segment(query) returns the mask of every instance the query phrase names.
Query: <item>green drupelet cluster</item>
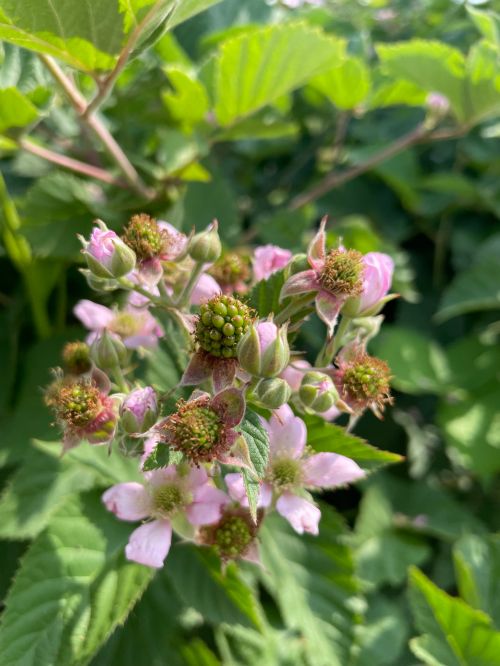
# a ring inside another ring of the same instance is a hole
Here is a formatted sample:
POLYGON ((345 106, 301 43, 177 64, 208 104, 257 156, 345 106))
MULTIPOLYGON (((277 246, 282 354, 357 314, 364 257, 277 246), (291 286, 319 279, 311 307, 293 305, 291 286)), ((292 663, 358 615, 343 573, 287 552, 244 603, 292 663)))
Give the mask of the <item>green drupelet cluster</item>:
POLYGON ((216 357, 227 358, 235 358, 237 354, 236 348, 239 341, 247 330, 253 319, 252 310, 239 299, 226 295, 217 295, 201 306, 200 313, 195 332, 195 338, 201 349, 216 357))

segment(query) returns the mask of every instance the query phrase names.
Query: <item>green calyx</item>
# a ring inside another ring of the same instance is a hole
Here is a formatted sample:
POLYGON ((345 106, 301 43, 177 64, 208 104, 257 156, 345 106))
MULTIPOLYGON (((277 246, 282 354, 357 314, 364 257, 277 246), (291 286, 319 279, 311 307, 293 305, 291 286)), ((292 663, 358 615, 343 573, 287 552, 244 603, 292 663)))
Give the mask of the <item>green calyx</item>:
POLYGON ((294 486, 300 481, 300 466, 297 461, 289 458, 281 458, 283 459, 278 459, 273 462, 271 471, 270 480, 273 485, 281 488, 294 486))
POLYGON ((154 513, 160 517, 168 517, 173 513, 186 504, 187 500, 185 494, 177 484, 167 484, 155 488, 153 492, 153 497, 154 513))
POLYGON ((213 540, 214 547, 221 559, 236 559, 245 553, 252 541, 254 536, 253 532, 249 524, 243 517, 236 515, 229 515, 224 517, 220 523, 214 527, 213 540))
POLYGON ((252 320, 252 312, 249 307, 236 298, 224 295, 217 295, 201 306, 200 313, 195 332, 195 339, 201 348, 215 357, 226 358, 235 358, 237 354, 236 347, 239 341, 247 330, 252 320))
POLYGON ((159 227, 156 221, 147 214, 140 214, 132 217, 124 232, 122 239, 135 253, 139 260, 147 260, 158 256, 162 253, 165 243, 165 235, 159 227))
POLYGON ((347 250, 335 249, 330 251, 326 258, 324 267, 319 277, 319 282, 325 290, 337 296, 353 296, 361 293, 363 286, 363 265, 362 261, 363 255, 359 252, 355 250, 347 250))
POLYGON ((66 371, 71 374, 78 375, 86 373, 91 369, 92 365, 90 357, 90 350, 88 345, 82 341, 74 341, 76 342, 67 343, 63 349, 62 356, 66 371))

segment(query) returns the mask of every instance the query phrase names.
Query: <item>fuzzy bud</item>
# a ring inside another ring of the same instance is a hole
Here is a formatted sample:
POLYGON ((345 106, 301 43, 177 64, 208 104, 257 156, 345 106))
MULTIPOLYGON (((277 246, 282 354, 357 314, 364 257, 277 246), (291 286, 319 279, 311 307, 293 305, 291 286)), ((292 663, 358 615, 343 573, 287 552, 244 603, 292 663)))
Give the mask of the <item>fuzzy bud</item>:
POLYGON ((301 253, 293 256, 291 260, 288 264, 285 269, 285 275, 287 279, 292 275, 311 269, 308 261, 307 254, 301 253))
POLYGON ((158 408, 156 394, 153 388, 149 387, 136 389, 126 396, 120 408, 121 425, 124 431, 130 434, 140 434, 145 432, 151 428, 156 421, 158 413, 158 408))
POLYGON ((220 240, 217 229, 218 225, 216 220, 208 226, 206 230, 194 235, 190 242, 188 251, 191 258, 197 262, 204 263, 213 263, 220 257, 222 249, 220 240))
POLYGON ((268 409, 277 409, 287 402, 291 398, 292 391, 286 380, 276 377, 268 379, 262 379, 258 384, 255 390, 255 395, 261 404, 268 409))
POLYGON ((246 371, 255 376, 266 378, 274 377, 282 372, 288 364, 290 357, 290 351, 287 336, 287 325, 279 327, 271 321, 262 321, 251 326, 238 345, 238 358, 241 365, 246 371))
POLYGON ((327 411, 333 407, 339 400, 339 394, 333 383, 332 379, 326 374, 316 371, 311 371, 304 374, 299 391, 300 399, 304 406, 315 412, 322 413, 327 411))
POLYGON ((114 231, 108 229, 102 221, 97 221, 98 226, 93 229, 90 237, 90 241, 86 241, 83 237, 79 237, 83 245, 82 253, 84 254, 88 268, 93 276, 99 278, 110 279, 123 277, 129 273, 134 269, 136 262, 136 256, 132 249, 123 242, 114 231))
POLYGON ((92 343, 90 352, 93 360, 98 367, 104 370, 119 367, 127 358, 128 352, 123 342, 119 336, 106 330, 104 330, 92 343))

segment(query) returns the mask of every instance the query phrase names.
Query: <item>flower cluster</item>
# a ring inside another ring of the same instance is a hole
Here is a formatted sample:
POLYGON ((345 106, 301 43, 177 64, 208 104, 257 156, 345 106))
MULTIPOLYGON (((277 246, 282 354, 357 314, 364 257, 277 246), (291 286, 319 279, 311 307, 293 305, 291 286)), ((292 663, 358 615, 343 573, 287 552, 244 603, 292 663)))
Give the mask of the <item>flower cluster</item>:
POLYGON ((82 271, 90 287, 98 293, 123 292, 120 308, 82 299, 73 312, 89 332, 85 341, 68 342, 62 353, 62 364, 44 397, 63 433, 64 452, 84 441, 92 445, 107 445, 119 455, 136 456, 142 482, 125 480, 104 492, 103 504, 121 520, 140 523, 130 534, 125 557, 149 567, 162 567, 171 546, 173 534, 215 551, 223 562, 238 559, 259 562, 259 530, 268 513, 276 510, 298 533, 318 534, 321 512, 314 494, 363 479, 365 473, 356 461, 334 451, 316 451, 308 445, 308 424, 345 418, 350 430, 367 408, 379 417, 390 400, 390 370, 385 362, 368 354, 367 343, 380 329, 382 306, 395 295, 389 293, 394 265, 389 255, 377 252, 364 253, 328 243, 325 219, 309 245, 306 270, 302 258, 274 245, 228 250, 222 247, 216 221, 197 234, 185 235, 166 222, 141 214, 133 216, 120 235, 98 220, 88 240, 81 238, 86 266, 82 271), (158 345, 171 345, 166 336, 166 318, 178 327, 177 346, 185 342, 189 358, 176 387, 165 396, 163 386, 146 386, 132 376, 140 358, 153 363, 158 345), (303 358, 294 346, 297 329, 315 312, 326 325, 324 344, 313 364, 303 358), (252 287, 279 272, 264 288, 279 290, 273 296, 275 312, 260 313, 252 304, 252 287), (256 437, 261 445, 256 454, 256 437))

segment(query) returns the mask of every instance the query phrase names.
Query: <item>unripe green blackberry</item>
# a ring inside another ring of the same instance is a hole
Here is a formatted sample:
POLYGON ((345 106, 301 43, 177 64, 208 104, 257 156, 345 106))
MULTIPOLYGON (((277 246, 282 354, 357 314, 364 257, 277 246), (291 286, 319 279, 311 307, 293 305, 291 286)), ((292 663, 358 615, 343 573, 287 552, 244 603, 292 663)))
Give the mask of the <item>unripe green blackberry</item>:
POLYGON ((330 251, 325 260, 325 264, 319 276, 319 281, 323 288, 334 295, 339 296, 354 296, 360 294, 363 288, 363 255, 356 250, 346 250, 338 248, 330 251))
POLYGON ((224 253, 213 265, 208 271, 224 290, 240 291, 251 279, 250 259, 248 255, 240 251, 230 251, 224 253))
POLYGON ((46 403, 54 409, 57 419, 71 426, 80 428, 86 426, 96 418, 102 407, 100 391, 94 383, 86 380, 81 380, 71 383, 65 383, 57 380, 47 391, 45 399, 46 403))
POLYGON ((133 215, 124 231, 122 239, 135 253, 139 261, 144 261, 161 255, 165 245, 166 239, 166 234, 158 225, 155 219, 146 214, 133 215))
POLYGON ((393 402, 390 393, 390 380, 391 376, 389 366, 382 360, 362 352, 345 362, 341 362, 339 369, 335 374, 337 383, 341 391, 342 396, 350 406, 355 408, 376 407, 383 408, 385 403, 393 402))
POLYGON ((62 356, 65 370, 69 373, 74 375, 78 375, 86 373, 91 369, 92 365, 89 346, 84 341, 76 341, 74 342, 67 343, 63 349, 62 356))
POLYGON ((200 533, 200 539, 202 544, 213 546, 220 558, 224 561, 237 559, 245 556, 248 552, 256 535, 258 527, 251 520, 250 515, 246 512, 234 510, 234 511, 229 510, 222 517, 218 523, 201 528, 200 533))
POLYGON ((235 358, 237 354, 236 348, 239 341, 247 330, 253 318, 252 310, 238 299, 227 295, 217 295, 201 306, 195 332, 195 338, 200 348, 216 357, 225 358, 235 358))

